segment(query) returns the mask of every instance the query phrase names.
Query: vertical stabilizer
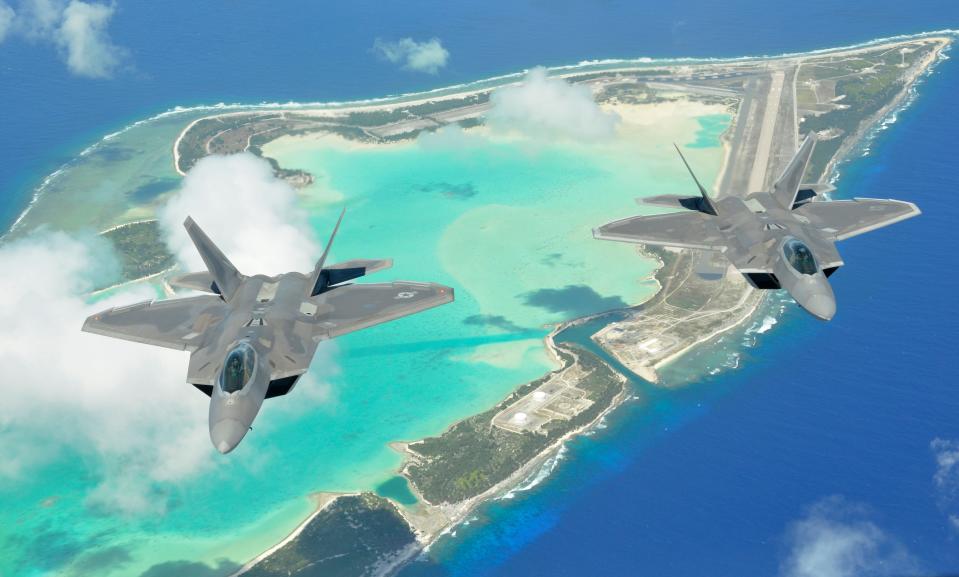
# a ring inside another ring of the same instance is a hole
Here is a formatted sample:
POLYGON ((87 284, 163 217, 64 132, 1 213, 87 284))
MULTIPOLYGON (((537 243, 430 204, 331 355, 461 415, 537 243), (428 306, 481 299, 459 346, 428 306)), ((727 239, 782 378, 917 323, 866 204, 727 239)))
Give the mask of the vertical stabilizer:
POLYGON ((345 214, 345 207, 341 213, 321 256, 317 263, 311 276, 311 281, 309 285, 311 288, 310 296, 314 296, 322 292, 325 287, 326 281, 323 274, 323 268, 329 254, 332 245, 341 223, 345 214))
POLYGON ((796 153, 784 170, 782 174, 773 186, 772 193, 784 208, 792 209, 804 175, 809 164, 816 142, 815 132, 811 132, 805 139, 796 153))
POLYGON ((674 144, 676 150, 694 181, 698 188, 701 196, 701 202, 698 203, 697 209, 701 212, 715 216, 719 214, 718 213, 708 194, 694 173, 678 146, 674 144))
POLYGON ((192 218, 188 217, 184 222, 184 226, 206 266, 216 285, 216 290, 225 300, 229 301, 239 285, 242 277, 235 267, 223 253, 201 229, 192 218))

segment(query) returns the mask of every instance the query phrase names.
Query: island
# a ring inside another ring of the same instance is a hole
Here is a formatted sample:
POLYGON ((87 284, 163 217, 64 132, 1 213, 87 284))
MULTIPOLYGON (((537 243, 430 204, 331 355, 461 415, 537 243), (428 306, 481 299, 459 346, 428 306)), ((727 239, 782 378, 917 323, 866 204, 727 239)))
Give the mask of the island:
MULTIPOLYGON (((587 431, 629 396, 629 379, 641 378, 667 388, 675 384, 660 379, 659 369, 753 317, 764 301, 764 292, 753 289, 733 268, 715 279, 696 271, 716 270, 715 254, 640 246, 637 250, 660 261, 655 277, 661 289, 647 303, 598 316, 616 315, 591 337, 605 355, 557 339, 564 331, 594 319, 586 316, 560 324, 547 338, 548 348, 563 366, 522 386, 489 410, 454 423, 441 436, 393 444, 407 459, 399 474, 408 481, 418 503, 394 508, 416 536, 412 549, 427 548, 462 521, 481 503, 516 488, 542 467, 571 436, 587 431)), ((723 138, 725 159, 715 194, 743 194, 770 186, 796 150, 799 135, 815 131, 820 141, 804 181, 836 181, 836 165, 858 148, 883 119, 905 103, 918 80, 929 71, 952 40, 950 36, 924 35, 851 48, 770 58, 662 65, 626 65, 601 72, 562 74, 569 82, 590 85, 598 102, 650 102, 691 99, 726 105, 734 118, 723 138)), ((325 131, 372 144, 407 138, 454 123, 467 128, 482 125, 490 90, 394 106, 373 106, 347 111, 245 112, 211 117, 192 124, 175 143, 177 170, 186 170, 203 154, 247 151, 262 154, 261 145, 281 135, 325 131)), ((236 573, 300 575, 389 575, 413 555, 410 542, 398 541, 370 563, 367 550, 353 554, 357 563, 344 570, 307 567, 302 558, 326 559, 330 544, 301 533, 268 558, 236 573)), ((333 515, 317 515, 308 522, 309 530, 321 533, 340 521, 333 515)), ((308 174, 286 172, 272 159, 278 175, 298 185, 311 179, 308 174)), ((348 504, 370 513, 385 506, 374 498, 354 501, 348 504)))
MULTIPOLYGON (((550 465, 569 438, 591 431, 631 396, 634 383, 640 380, 667 388, 681 385, 667 378, 665 368, 688 353, 742 327, 763 309, 767 293, 753 289, 740 275, 711 253, 638 246, 629 249, 638 261, 655 260, 655 294, 647 301, 571 318, 539 332, 555 368, 516 389, 485 410, 459 420, 437 435, 419 439, 397 439, 389 445, 403 458, 388 491, 314 494, 312 512, 294 531, 254 558, 216 568, 219 575, 390 576, 464 522, 484 503, 528 484, 550 465)), ((742 195, 769 187, 792 156, 802 134, 815 132, 820 140, 804 181, 838 183, 837 165, 864 147, 881 123, 909 103, 919 81, 931 71, 955 38, 934 32, 849 47, 773 57, 708 60, 617 61, 554 69, 549 74, 588 88, 601 106, 683 103, 701 103, 726 112, 731 122, 722 134, 723 162, 713 187, 715 195, 742 195)), ((241 106, 195 111, 179 125, 163 160, 181 177, 206 156, 247 152, 267 159, 276 175, 300 190, 307 189, 321 176, 270 157, 270 146, 283 138, 330 134, 360 146, 381 146, 412 140, 447 127, 482 131, 496 90, 523 81, 522 74, 381 101, 335 105, 241 106)), ((68 229, 92 225, 119 255, 119 283, 151 280, 172 295, 167 279, 181 272, 162 241, 162 232, 148 202, 131 207, 124 196, 97 207, 52 181, 45 198, 19 219, 7 236, 14 238, 40 226, 60 208, 68 229)), ((167 192, 177 186, 174 178, 140 183, 143 190, 167 192)), ((450 185, 444 195, 470 194, 450 185)), ((104 150, 93 148, 83 154, 94 158, 104 150)))

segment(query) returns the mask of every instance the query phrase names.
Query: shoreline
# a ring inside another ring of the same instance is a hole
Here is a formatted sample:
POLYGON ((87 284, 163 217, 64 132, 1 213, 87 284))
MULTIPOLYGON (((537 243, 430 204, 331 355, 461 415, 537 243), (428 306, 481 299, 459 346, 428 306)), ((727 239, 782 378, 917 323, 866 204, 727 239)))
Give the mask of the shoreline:
MULTIPOLYGON (((181 130, 172 145, 173 167, 177 175, 186 176, 179 166, 179 145, 185 135, 199 122, 203 120, 242 115, 292 111, 299 112, 305 115, 334 118, 351 113, 387 110, 402 106, 414 106, 428 103, 459 99, 490 92, 503 87, 518 84, 530 69, 523 71, 425 91, 408 93, 376 99, 322 103, 263 103, 255 105, 230 104, 222 106, 236 108, 230 112, 216 113, 196 118, 181 130)), ((947 47, 952 39, 959 36, 959 30, 946 30, 884 38, 854 45, 773 56, 743 56, 726 58, 652 59, 646 58, 593 61, 584 61, 574 65, 564 65, 546 68, 552 77, 567 78, 592 72, 609 74, 631 72, 647 69, 721 65, 726 64, 753 64, 759 62, 788 61, 793 59, 827 55, 846 56, 892 46, 902 42, 921 39, 942 40, 947 47), (614 64, 618 66, 610 68, 605 67, 614 64)), ((197 107, 182 112, 206 109, 197 107)))
MULTIPOLYGON (((760 293, 754 304, 742 316, 738 321, 699 339, 680 350, 656 362, 651 368, 655 371, 675 361, 695 348, 723 334, 743 325, 754 316, 756 312, 763 304, 766 301, 765 294, 760 293)), ((739 306, 743 306, 746 300, 750 298, 758 289, 752 289, 748 292, 744 293, 744 297, 739 306)))
POLYGON ((318 492, 309 496, 317 502, 315 510, 293 529, 288 535, 271 547, 242 565, 239 569, 228 575, 228 577, 238 577, 249 570, 258 563, 264 560, 289 543, 296 539, 317 516, 341 497, 358 495, 361 493, 344 493, 318 492))
MULTIPOLYGON (((916 88, 917 84, 933 73, 937 65, 949 57, 945 54, 951 49, 952 43, 946 43, 938 48, 921 62, 912 66, 902 88, 890 102, 868 118, 863 120, 848 142, 839 148, 824 168, 821 179, 834 184, 840 176, 839 166, 850 158, 851 154, 862 146, 868 147, 869 143, 887 125, 887 121, 891 116, 894 122, 899 113, 909 108, 917 95, 916 88)), ((959 30, 954 33, 959 35, 959 30)))
MULTIPOLYGON (((605 417, 631 397, 625 387, 595 419, 576 429, 568 432, 524 464, 512 474, 481 494, 453 505, 450 520, 442 530, 423 535, 428 540, 423 550, 428 550, 445 534, 452 531, 466 520, 473 511, 485 502, 500 497, 513 490, 537 471, 544 463, 558 454, 566 442, 595 428, 605 417)), ((839 165, 850 158, 851 153, 862 145, 868 146, 869 141, 885 126, 884 120, 907 108, 912 102, 916 93, 916 84, 923 75, 930 74, 937 63, 944 58, 943 49, 937 49, 934 55, 915 65, 915 73, 909 75, 903 88, 890 103, 862 122, 859 128, 851 137, 849 143, 838 150, 824 169, 824 177, 828 174, 831 181, 839 178, 839 165)), ((357 493, 322 493, 314 495, 327 495, 325 502, 320 502, 315 510, 281 541, 255 557, 232 575, 239 575, 297 537, 313 519, 340 496, 353 495, 357 493)), ((674 361, 703 343, 739 326, 755 316, 756 312, 767 299, 760 296, 755 305, 734 324, 695 342, 655 364, 654 369, 674 361)), ((546 348, 552 358, 559 358, 553 337, 561 331, 606 313, 601 313, 564 322, 556 326, 545 338, 546 348)), ((456 98, 471 94, 485 92, 495 88, 484 88, 423 100, 418 102, 456 98)), ((730 151, 724 140, 724 157, 722 167, 716 182, 720 182, 727 165, 730 151)), ((102 143, 124 131, 111 134, 83 151, 87 154, 102 143)), ((43 180, 45 183, 55 178, 68 167, 69 162, 43 180)), ((775 60, 786 58, 785 56, 771 57, 742 57, 747 61, 770 59, 775 60)), ((739 59, 718 59, 706 61, 693 59, 704 64, 716 64, 739 59)), ((858 49, 874 48, 885 45, 877 40, 864 45, 858 49)), ((411 484, 411 489, 422 501, 431 507, 443 508, 445 506, 429 504, 411 484)), ((926 37, 936 38, 935 32, 904 37, 910 39, 926 37)), ((373 105, 382 108, 408 104, 416 101, 373 105)), ((401 506, 400 511, 411 527, 418 532, 415 522, 411 521, 401 506)), ((350 108, 338 108, 319 112, 344 113, 350 108)), ((187 129, 183 129, 174 144, 174 155, 180 140, 187 129)), ((35 198, 17 220, 18 224, 33 205, 35 198)), ((11 227, 7 233, 0 237, 0 243, 15 228, 11 227)), ((845 49, 828 49, 825 53, 836 53, 845 49)), ((203 116, 191 122, 190 127, 202 119, 211 117, 203 116)), ((642 64, 650 66, 663 61, 650 61, 642 64)), ((133 223, 124 223, 107 230, 113 230, 133 223)), ((122 283, 102 290, 109 290, 129 283, 122 283)), ((369 110, 374 108, 362 106, 355 110, 369 110)), ((191 109, 185 109, 174 114, 189 113, 191 109)), ((394 449, 399 446, 399 442, 389 443, 394 449)), ((168 271, 164 271, 144 278, 152 278, 168 271)), ((581 70, 563 76, 582 74, 581 70)), ((658 290, 662 290, 662 285, 657 278, 658 290)), ((591 66, 595 63, 580 63, 584 66, 591 66)), ((622 70, 634 70, 639 67, 630 67, 622 70)), ((227 114, 247 114, 239 111, 227 114)), ((502 78, 513 78, 517 73, 502 78)), ((145 279, 138 279, 130 282, 139 282, 145 279)), ((574 352, 574 364, 578 358, 574 352)), ((614 373, 622 376, 617 370, 613 369, 614 373)), ((151 119, 133 124, 138 125, 151 119)), ((609 366, 604 360, 600 359, 603 364, 609 366)), ((563 69, 559 67, 550 70, 563 69)))
MULTIPOLYGON (((222 111, 229 110, 237 113, 264 112, 270 110, 288 110, 321 109, 328 112, 346 112, 353 109, 374 110, 378 107, 395 106, 465 96, 471 93, 483 92, 521 80, 529 68, 518 72, 508 73, 470 82, 382 97, 341 101, 315 102, 261 102, 256 104, 224 103, 187 107, 175 106, 145 119, 139 120, 107 134, 98 141, 86 147, 75 157, 59 166, 55 171, 43 178, 33 190, 24 208, 0 237, 0 244, 17 230, 25 217, 52 181, 70 166, 74 159, 87 156, 104 143, 134 128, 150 122, 175 116, 209 111, 213 114, 201 117, 206 118, 224 115, 222 111)), ((816 49, 804 52, 787 52, 776 55, 742 56, 723 58, 694 57, 674 58, 653 58, 643 57, 620 59, 587 60, 571 65, 562 65, 546 68, 551 72, 559 72, 559 76, 564 77, 588 72, 594 69, 598 72, 611 72, 668 66, 711 65, 727 63, 743 63, 790 59, 809 56, 856 52, 894 43, 915 40, 940 38, 948 42, 959 37, 959 29, 946 28, 938 30, 890 36, 838 47, 816 49)), ((179 141, 182 131, 174 143, 174 151, 179 141)))
MULTIPOLYGON (((620 378, 622 388, 613 398, 609 405, 591 421, 575 429, 569 431, 544 449, 509 476, 480 494, 455 504, 447 505, 428 505, 439 508, 450 507, 454 509, 445 527, 434 534, 427 533, 423 535, 423 552, 427 551, 443 536, 453 531, 478 507, 488 501, 497 499, 515 490, 520 483, 531 476, 547 461, 558 453, 568 441, 592 430, 608 415, 630 398, 631 394, 627 387, 628 378, 608 365, 605 360, 598 360, 620 378)), ((554 341, 554 336, 573 325, 583 322, 581 318, 559 324, 544 340, 548 350, 558 358, 557 346, 554 341)), ((411 527, 419 533, 416 523, 404 515, 411 527)), ((410 483, 411 490, 426 503, 413 484, 410 483)), ((569 351, 574 358, 573 364, 578 361, 577 351, 569 351)))
MULTIPOLYGON (((589 423, 569 432, 545 449, 507 478, 484 492, 457 505, 461 507, 443 530, 427 539, 423 550, 427 551, 445 534, 451 532, 468 517, 470 513, 484 502, 501 497, 513 490, 525 479, 529 478, 534 471, 559 452, 566 442, 593 429, 606 416, 623 404, 630 396, 625 386, 605 410, 589 423)), ((834 182, 839 176, 838 165, 847 160, 850 152, 867 143, 884 124, 888 118, 907 108, 912 102, 916 94, 916 83, 933 72, 935 65, 945 58, 944 51, 948 50, 952 43, 947 41, 921 62, 914 64, 903 82, 904 86, 891 102, 869 117, 863 120, 859 128, 851 137, 848 144, 837 151, 826 166, 823 176, 834 182)), ((764 294, 760 293, 748 310, 735 322, 696 341, 651 366, 653 371, 678 359, 704 343, 745 324, 749 320, 753 319, 768 301, 764 294)), ((544 339, 551 355, 558 357, 553 337, 567 327, 584 323, 607 312, 563 322, 544 339)), ((730 152, 728 141, 723 138, 724 160, 714 186, 718 186, 727 167, 730 152)), ((756 289, 745 292, 739 306, 743 306, 752 296, 756 289)), ((874 49, 884 43, 871 43, 874 49)), ((625 377, 613 368, 615 373, 626 381, 625 377)), ((407 452, 406 443, 403 443, 403 451, 407 452)), ((637 375, 649 381, 645 375, 637 375)), ((603 364, 609 366, 604 360, 600 359, 603 364)), ((411 484, 411 490, 417 491, 411 484)))

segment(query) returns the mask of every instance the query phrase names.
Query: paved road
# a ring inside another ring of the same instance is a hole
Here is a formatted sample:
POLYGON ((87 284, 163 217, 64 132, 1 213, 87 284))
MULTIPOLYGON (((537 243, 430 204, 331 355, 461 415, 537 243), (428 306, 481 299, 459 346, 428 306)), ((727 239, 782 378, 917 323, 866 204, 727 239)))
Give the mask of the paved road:
POLYGON ((743 96, 730 141, 730 150, 724 173, 717 187, 719 195, 732 194, 743 196, 752 192, 766 190, 778 176, 796 150, 798 130, 795 97, 796 66, 787 66, 770 70, 764 75, 747 78, 743 86, 743 96))
POLYGON ((783 89, 785 74, 782 70, 772 71, 770 87, 766 96, 764 109, 761 122, 758 142, 756 148, 748 182, 746 193, 761 191, 765 183, 767 170, 781 102, 784 93, 783 89))

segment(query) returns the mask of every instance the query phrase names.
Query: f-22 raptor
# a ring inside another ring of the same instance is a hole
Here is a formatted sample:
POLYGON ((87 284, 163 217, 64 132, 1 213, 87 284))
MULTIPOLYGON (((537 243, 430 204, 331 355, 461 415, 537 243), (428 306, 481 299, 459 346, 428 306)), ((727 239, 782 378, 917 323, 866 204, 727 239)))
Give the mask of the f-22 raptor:
POLYGON ((206 292, 211 294, 159 301, 149 301, 107 310, 90 316, 82 327, 84 331, 168 348, 191 351, 186 380, 210 397, 209 428, 212 443, 222 454, 232 451, 248 432, 265 399, 288 394, 299 379, 307 371, 319 342, 454 301, 453 288, 433 283, 401 282, 374 284, 350 284, 352 280, 392 266, 392 260, 352 260, 329 266, 324 265, 343 217, 342 213, 323 253, 310 274, 291 272, 271 277, 263 275, 243 276, 190 217, 183 223, 208 271, 188 274, 171 280, 173 286, 206 292))
POLYGON ((594 237, 598 239, 712 251, 723 254, 753 286, 760 289, 786 289, 800 306, 819 319, 830 320, 837 310, 834 293, 827 279, 844 263, 834 243, 921 214, 916 204, 901 201, 862 198, 840 201, 821 201, 822 195, 833 188, 825 184, 803 184, 802 180, 815 146, 815 135, 809 134, 770 191, 752 193, 744 196, 726 195, 718 199, 711 199, 677 147, 684 164, 698 187, 700 195, 691 197, 663 195, 637 200, 645 203, 680 209, 684 212, 626 218, 594 229, 594 237))

